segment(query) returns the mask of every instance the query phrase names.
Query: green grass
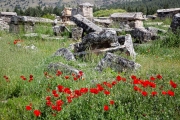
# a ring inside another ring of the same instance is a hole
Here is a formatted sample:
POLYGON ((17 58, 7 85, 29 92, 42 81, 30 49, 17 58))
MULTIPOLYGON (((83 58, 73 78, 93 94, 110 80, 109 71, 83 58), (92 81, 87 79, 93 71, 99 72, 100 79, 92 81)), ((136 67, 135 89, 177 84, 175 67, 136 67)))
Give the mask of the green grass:
MULTIPOLYGON (((154 41, 148 45, 144 45, 136 47, 135 50, 138 54, 135 61, 143 66, 139 70, 135 71, 118 73, 109 68, 100 73, 94 70, 99 61, 103 58, 103 54, 97 55, 92 54, 88 55, 83 58, 78 58, 76 62, 68 61, 61 57, 53 57, 53 55, 58 49, 63 47, 67 48, 69 44, 75 42, 68 39, 58 40, 44 40, 39 37, 31 38, 22 37, 21 35, 15 35, 3 32, 0 32, 0 88, 0 119, 5 120, 10 120, 14 119, 18 120, 27 119, 25 120, 40 119, 44 120, 65 119, 83 119, 81 120, 88 119, 92 120, 101 119, 99 120, 108 119, 132 120, 135 119, 163 119, 167 120, 172 119, 178 119, 180 116, 180 91, 179 86, 180 74, 180 58, 179 47, 167 46, 162 43, 163 42, 154 41), (89 92, 73 99, 72 103, 67 103, 66 100, 67 95, 59 92, 60 98, 54 98, 52 94, 52 90, 55 90, 57 85, 62 85, 71 88, 71 90, 78 90, 83 87, 90 88, 95 88, 97 83, 110 82, 115 81, 117 74, 127 79, 125 82, 121 81, 111 88, 103 85, 104 89, 110 91, 110 95, 106 95, 102 92, 96 95, 89 92), (85 73, 84 80, 80 79, 78 81, 74 81, 71 75, 65 73, 61 76, 57 77, 53 71, 47 71, 47 66, 53 62, 61 62, 72 66, 85 73), (133 86, 131 78, 131 75, 135 75, 142 80, 147 80, 151 75, 156 77, 157 73, 163 76, 163 80, 156 80, 156 88, 141 88, 149 93, 146 97, 133 90, 133 86), (51 96, 53 104, 59 99, 63 100, 62 110, 58 112, 46 106, 46 96, 51 96), (163 90, 172 90, 175 92, 175 96, 171 97, 167 95, 161 95, 161 85, 163 90), (169 84, 169 80, 172 80, 179 85, 176 89, 172 88, 169 84), (33 110, 37 109, 41 111, 41 116, 36 118, 33 114, 33 110), (32 44, 36 46, 37 50, 24 49, 24 47, 32 44), (22 45, 19 47, 13 44, 15 39, 20 39, 24 41, 19 43, 22 45), (32 103, 32 111, 27 111, 25 107, 31 103, 32 103), (43 75, 46 70, 53 78, 47 78, 43 75), (153 97, 149 94, 153 91, 157 91, 159 95, 153 97), (28 82, 29 76, 31 73, 35 78, 30 82, 28 82), (109 105, 109 111, 104 111, 104 105, 109 105), (4 75, 8 76, 10 82, 7 82, 3 77, 4 75), (23 75, 26 77, 27 81, 24 81, 19 77, 23 75), (110 100, 114 100, 115 104, 110 106, 109 102, 110 100), (63 77, 67 74, 71 78, 67 80, 63 77)), ((38 30, 39 33, 46 33, 46 32, 38 30)), ((178 37, 173 37, 174 42, 178 37)), ((115 54, 121 55, 119 51, 115 54)))
POLYGON ((119 12, 117 13, 120 13, 127 12, 125 10, 121 9, 107 9, 105 10, 100 10, 93 13, 94 17, 109 17, 111 14, 119 12))

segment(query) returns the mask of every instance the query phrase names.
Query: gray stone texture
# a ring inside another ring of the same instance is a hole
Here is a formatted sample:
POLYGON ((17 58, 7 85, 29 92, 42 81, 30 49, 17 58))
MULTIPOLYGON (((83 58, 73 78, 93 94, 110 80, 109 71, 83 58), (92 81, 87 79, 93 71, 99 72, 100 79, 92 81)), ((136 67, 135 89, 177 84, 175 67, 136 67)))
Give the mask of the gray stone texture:
POLYGON ((141 65, 137 63, 136 63, 133 61, 131 61, 127 59, 121 57, 112 53, 108 53, 110 52, 106 53, 104 57, 98 64, 95 69, 95 70, 100 71, 104 71, 102 70, 108 67, 110 67, 110 68, 115 70, 119 72, 121 72, 127 70, 135 70, 141 67, 141 65))
POLYGON ((77 28, 72 28, 72 37, 74 40, 78 40, 82 38, 83 30, 81 27, 75 27, 77 28))
POLYGON ((173 32, 175 33, 179 27, 180 30, 180 13, 176 14, 175 14, 172 21, 170 26, 173 32))
POLYGON ((91 32, 101 32, 102 30, 102 28, 98 26, 86 18, 79 14, 72 16, 71 20, 75 23, 76 23, 77 26, 83 28, 83 31, 87 33, 87 34, 91 32))
POLYGON ((143 27, 141 28, 136 28, 133 30, 131 32, 132 37, 136 39, 136 41, 141 43, 146 42, 150 40, 151 40, 151 32, 150 32, 146 29, 143 27))
POLYGON ((72 52, 69 50, 65 48, 60 48, 62 49, 57 50, 55 54, 53 55, 56 56, 62 56, 67 60, 76 60, 72 52))

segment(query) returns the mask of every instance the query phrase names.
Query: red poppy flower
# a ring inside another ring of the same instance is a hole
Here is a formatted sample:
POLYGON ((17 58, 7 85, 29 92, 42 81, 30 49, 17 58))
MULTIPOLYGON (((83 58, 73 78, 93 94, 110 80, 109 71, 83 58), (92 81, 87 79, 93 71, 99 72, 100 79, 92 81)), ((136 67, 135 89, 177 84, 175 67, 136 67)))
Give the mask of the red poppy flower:
POLYGON ((167 94, 170 96, 174 96, 175 94, 172 90, 168 90, 167 94))
POLYGON ((173 88, 177 88, 177 84, 171 80, 170 79, 170 84, 173 88))
POLYGON ((69 79, 69 76, 64 76, 65 79, 69 79))
POLYGON ((110 95, 110 92, 108 90, 104 90, 104 94, 109 95, 110 95))
POLYGON ((46 100, 50 100, 49 101, 51 100, 51 96, 46 96, 46 100))
POLYGON ((90 88, 90 92, 94 94, 98 94, 99 92, 99 90, 95 88, 90 88))
POLYGON ((60 85, 57 86, 59 92, 63 92, 64 86, 60 85))
POLYGON ((134 86, 134 90, 137 91, 141 92, 142 91, 138 86, 134 86))
POLYGON ((114 103, 114 100, 110 100, 110 104, 113 105, 114 105, 115 101, 114 103))
POLYGON ((81 76, 83 76, 83 73, 80 69, 79 74, 81 76))
POLYGON ((156 78, 152 76, 151 75, 150 80, 154 81, 156 78))
POLYGON ((37 118, 38 117, 41 115, 41 112, 38 110, 34 110, 34 114, 37 118))
POLYGON ((59 70, 56 71, 56 76, 58 76, 62 75, 62 72, 59 70))
POLYGON ((30 79, 34 77, 33 76, 31 73, 29 77, 30 79))
POLYGON ((71 100, 73 99, 69 98, 67 99, 68 103, 71 103, 73 101, 71 100))
POLYGON ((75 82, 78 78, 74 77, 73 78, 75 82))
POLYGON ((156 84, 152 82, 150 82, 149 85, 150 87, 155 88, 156 86, 156 84))
POLYGON ((70 88, 64 88, 64 91, 63 92, 67 94, 71 94, 71 92, 70 88))
POLYGON ((147 96, 149 94, 145 91, 141 91, 143 92, 141 93, 143 96, 147 96))
POLYGON ((47 100, 46 103, 47 106, 51 106, 52 104, 53 103, 49 100, 47 100))
POLYGON ((133 79, 133 80, 138 78, 134 75, 131 75, 131 79, 133 79))
POLYGON ((116 78, 117 81, 121 81, 121 76, 118 75, 116 78))
POLYGON ((161 95, 166 95, 168 93, 165 91, 160 92, 163 94, 161 95))
POLYGON ((54 94, 53 93, 54 97, 59 97, 59 95, 58 94, 54 94))
POLYGON ((57 106, 56 109, 57 111, 61 111, 62 110, 61 106, 57 106))
POLYGON ((161 79, 162 79, 162 77, 159 73, 156 77, 156 78, 161 79))
POLYGON ((52 90, 52 94, 56 94, 58 92, 56 90, 52 90))
POLYGON ((81 88, 80 91, 83 95, 84 94, 88 92, 88 88, 81 88))
POLYGON ((151 94, 152 96, 156 96, 158 94, 156 93, 158 92, 155 91, 151 92, 151 94))
POLYGON ((125 83, 126 79, 127 78, 121 78, 123 82, 124 81, 125 83))
POLYGON ((29 104, 28 106, 27 104, 26 109, 28 111, 32 110, 32 108, 29 104))
POLYGON ((117 84, 117 82, 116 81, 112 81, 112 84, 113 86, 117 84))
POLYGON ((56 110, 57 106, 53 105, 51 107, 52 110, 56 110))
POLYGON ((108 111, 109 110, 109 106, 108 105, 104 105, 104 111, 108 111))
POLYGON ((104 89, 101 84, 98 84, 96 85, 98 90, 101 91, 105 90, 104 89))

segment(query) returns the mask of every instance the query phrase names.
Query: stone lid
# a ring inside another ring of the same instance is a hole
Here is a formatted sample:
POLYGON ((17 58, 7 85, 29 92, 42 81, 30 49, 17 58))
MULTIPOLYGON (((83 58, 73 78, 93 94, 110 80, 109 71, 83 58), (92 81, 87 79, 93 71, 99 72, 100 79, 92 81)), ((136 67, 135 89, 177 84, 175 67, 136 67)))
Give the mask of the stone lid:
POLYGON ((13 15, 17 16, 17 13, 15 12, 0 12, 0 15, 9 15, 13 16, 13 15))
POLYGON ((109 16, 112 18, 116 18, 129 19, 137 19, 142 20, 145 18, 142 17, 138 17, 140 16, 138 15, 143 16, 143 13, 141 12, 130 12, 126 13, 114 13, 109 16))
POLYGON ((170 8, 168 9, 159 9, 158 8, 157 13, 164 12, 169 12, 176 11, 180 10, 180 8, 170 8))
POLYGON ((84 6, 89 7, 93 7, 94 5, 87 2, 83 3, 78 5, 80 6, 84 6))

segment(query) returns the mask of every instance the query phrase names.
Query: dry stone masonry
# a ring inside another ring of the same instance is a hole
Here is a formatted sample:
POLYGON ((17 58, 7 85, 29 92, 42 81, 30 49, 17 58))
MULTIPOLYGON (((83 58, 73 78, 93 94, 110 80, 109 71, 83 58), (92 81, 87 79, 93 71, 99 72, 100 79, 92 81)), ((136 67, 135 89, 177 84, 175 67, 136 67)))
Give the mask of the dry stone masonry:
POLYGON ((83 30, 81 27, 75 27, 77 28, 72 28, 72 38, 75 40, 80 40, 82 38, 83 30))
POLYGON ((55 54, 53 55, 56 56, 62 56, 67 60, 76 60, 72 52, 69 50, 65 48, 60 48, 62 49, 57 50, 55 54))

